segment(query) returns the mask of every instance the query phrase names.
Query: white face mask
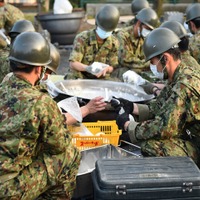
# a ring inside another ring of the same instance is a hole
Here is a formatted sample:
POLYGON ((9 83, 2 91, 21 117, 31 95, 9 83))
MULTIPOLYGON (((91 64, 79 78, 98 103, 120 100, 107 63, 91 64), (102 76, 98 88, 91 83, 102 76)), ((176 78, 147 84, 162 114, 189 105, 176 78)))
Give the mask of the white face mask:
POLYGON ((165 66, 162 71, 163 72, 158 72, 157 67, 158 62, 159 63, 163 56, 162 56, 157 63, 157 64, 151 64, 150 62, 150 68, 153 74, 159 79, 163 80, 164 78, 164 69, 167 67, 165 66))
POLYGON ((162 70, 162 72, 158 72, 157 69, 157 65, 150 64, 150 68, 152 72, 154 75, 155 76, 159 79, 163 80, 164 78, 164 74, 162 70))
POLYGON ((105 39, 112 35, 112 30, 111 32, 107 32, 98 27, 97 26, 96 32, 101 39, 105 39))
POLYGON ((141 34, 143 38, 146 38, 147 36, 151 31, 145 28, 143 28, 141 34))

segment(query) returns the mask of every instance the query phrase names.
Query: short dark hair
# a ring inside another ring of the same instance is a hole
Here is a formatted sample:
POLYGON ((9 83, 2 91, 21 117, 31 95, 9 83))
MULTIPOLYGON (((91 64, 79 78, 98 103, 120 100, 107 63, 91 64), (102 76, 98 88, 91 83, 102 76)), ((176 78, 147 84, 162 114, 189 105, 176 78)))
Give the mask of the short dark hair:
POLYGON ((191 21, 195 24, 196 28, 200 28, 200 17, 196 18, 192 20, 191 21))
MULTIPOLYGON (((168 54, 172 55, 173 59, 176 61, 180 59, 181 59, 181 52, 179 48, 170 48, 170 49, 166 51, 156 57, 161 58, 163 54, 164 53, 170 53, 168 54)), ((161 62, 163 60, 162 58, 161 62)))
POLYGON ((181 52, 188 50, 189 42, 189 37, 187 36, 183 36, 185 37, 182 37, 180 42, 178 44, 180 51, 183 51, 181 52))
POLYGON ((33 69, 35 66, 22 63, 11 60, 10 61, 10 70, 14 72, 19 72, 19 71, 21 72, 30 73, 33 69))

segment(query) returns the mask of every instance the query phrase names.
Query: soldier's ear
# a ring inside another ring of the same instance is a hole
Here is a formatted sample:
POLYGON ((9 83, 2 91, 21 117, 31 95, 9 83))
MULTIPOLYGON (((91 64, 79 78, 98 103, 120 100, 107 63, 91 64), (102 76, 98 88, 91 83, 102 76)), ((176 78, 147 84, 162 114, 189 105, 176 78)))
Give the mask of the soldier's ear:
POLYGON ((41 74, 42 70, 42 67, 41 66, 38 66, 34 67, 34 69, 36 74, 41 74))
POLYGON ((169 59, 170 54, 168 53, 164 53, 163 55, 163 59, 166 63, 169 59))

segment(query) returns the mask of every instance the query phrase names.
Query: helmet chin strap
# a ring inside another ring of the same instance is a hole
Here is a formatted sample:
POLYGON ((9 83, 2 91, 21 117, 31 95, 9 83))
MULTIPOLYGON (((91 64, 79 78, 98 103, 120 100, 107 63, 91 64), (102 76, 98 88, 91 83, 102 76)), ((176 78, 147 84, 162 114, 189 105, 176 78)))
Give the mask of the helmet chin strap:
POLYGON ((43 67, 41 65, 42 69, 37 81, 36 81, 35 85, 39 85, 41 81, 44 77, 45 75, 46 67, 47 66, 43 67))

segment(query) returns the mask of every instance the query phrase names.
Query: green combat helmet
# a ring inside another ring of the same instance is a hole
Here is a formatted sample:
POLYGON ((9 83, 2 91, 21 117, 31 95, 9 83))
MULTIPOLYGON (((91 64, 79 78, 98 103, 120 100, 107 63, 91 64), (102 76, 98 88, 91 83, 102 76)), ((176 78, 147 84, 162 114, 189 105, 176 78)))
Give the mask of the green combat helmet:
POLYGON ((188 36, 188 34, 185 28, 180 22, 176 21, 165 21, 167 22, 163 22, 160 27, 164 27, 169 29, 173 31, 173 32, 177 34, 180 39, 186 36, 188 36))
POLYGON ((186 13, 186 23, 190 22, 189 21, 194 19, 200 17, 200 3, 196 3, 191 5, 187 8, 186 13))
POLYGON ((15 23, 11 29, 9 33, 10 38, 11 36, 12 42, 15 38, 15 37, 23 32, 35 32, 35 29, 31 21, 27 20, 19 20, 16 22, 15 23))
POLYGON ((111 5, 107 5, 103 7, 102 7, 98 13, 97 12, 96 18, 96 22, 97 26, 98 26, 105 31, 109 32, 114 30, 117 26, 119 19, 120 14, 118 10, 115 6, 111 5))
POLYGON ((133 0, 131 4, 131 8, 133 15, 135 15, 141 10, 144 8, 148 8, 149 6, 149 4, 147 0, 133 0))
POLYGON ((138 20, 142 23, 146 25, 151 29, 152 29, 156 28, 159 24, 159 20, 157 15, 155 11, 152 8, 148 7, 150 8, 145 8, 140 11, 139 12, 136 16, 137 20, 138 20))
POLYGON ((24 32, 17 36, 13 43, 11 47, 9 59, 17 62, 35 66, 45 66, 51 62, 50 52, 50 48, 49 44, 45 38, 39 33, 35 32, 24 32))
POLYGON ((51 43, 50 44, 50 55, 52 60, 46 67, 50 70, 56 74, 56 71, 60 63, 60 54, 56 47, 51 43))
POLYGON ((157 28, 150 32, 146 39, 144 40, 143 49, 146 60, 147 61, 153 58, 154 57, 159 55, 176 46, 180 41, 179 37, 171 30, 167 28, 157 28))

